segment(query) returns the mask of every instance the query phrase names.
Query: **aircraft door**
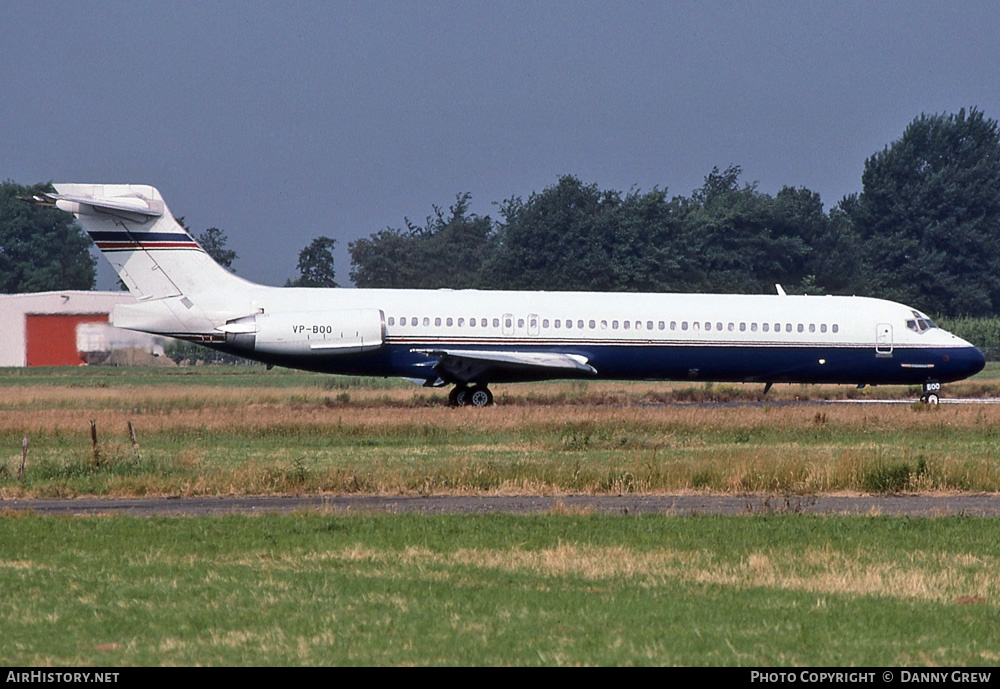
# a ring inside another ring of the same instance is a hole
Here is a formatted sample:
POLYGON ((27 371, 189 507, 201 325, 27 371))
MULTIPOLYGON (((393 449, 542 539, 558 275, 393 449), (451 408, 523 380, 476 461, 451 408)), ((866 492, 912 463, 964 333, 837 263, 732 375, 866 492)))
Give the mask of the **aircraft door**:
POLYGON ((881 323, 877 325, 876 338, 876 356, 887 357, 892 356, 893 345, 892 330, 891 324, 885 323, 881 323))

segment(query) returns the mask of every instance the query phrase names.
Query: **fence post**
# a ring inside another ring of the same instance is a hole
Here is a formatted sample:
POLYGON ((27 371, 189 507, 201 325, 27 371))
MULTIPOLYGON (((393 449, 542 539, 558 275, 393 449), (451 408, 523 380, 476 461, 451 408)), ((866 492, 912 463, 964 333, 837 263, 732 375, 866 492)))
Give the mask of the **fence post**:
POLYGON ((138 441, 137 441, 132 420, 130 419, 127 423, 131 442, 135 457, 135 460, 137 465, 141 464, 141 460, 138 441))
POLYGON ((22 456, 17 475, 18 480, 22 480, 25 466, 29 443, 29 438, 28 434, 24 434, 22 441, 22 456))

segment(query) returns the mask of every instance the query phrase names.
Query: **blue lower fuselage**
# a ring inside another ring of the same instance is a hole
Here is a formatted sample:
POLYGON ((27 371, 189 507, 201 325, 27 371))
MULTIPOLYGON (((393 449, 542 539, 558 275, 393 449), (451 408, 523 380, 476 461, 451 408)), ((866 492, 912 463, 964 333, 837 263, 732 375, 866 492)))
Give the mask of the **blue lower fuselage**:
MULTIPOLYGON (((596 375, 568 373, 561 377, 628 380, 683 380, 725 382, 885 384, 921 384, 928 381, 949 382, 966 378, 982 370, 985 364, 985 356, 976 347, 894 347, 891 352, 879 352, 868 346, 687 345, 669 344, 630 345, 596 344, 521 345, 516 348, 522 352, 553 352, 581 355, 597 370, 596 375)), ((431 381, 439 377, 432 367, 435 358, 412 350, 421 348, 412 342, 394 344, 390 341, 374 351, 347 355, 314 356, 310 358, 257 355, 250 356, 266 363, 332 374, 402 377, 431 381)), ((551 372, 513 371, 496 371, 483 383, 518 382, 556 378, 551 372)), ((462 349, 486 351, 497 349, 496 345, 477 345, 462 343, 462 349)))

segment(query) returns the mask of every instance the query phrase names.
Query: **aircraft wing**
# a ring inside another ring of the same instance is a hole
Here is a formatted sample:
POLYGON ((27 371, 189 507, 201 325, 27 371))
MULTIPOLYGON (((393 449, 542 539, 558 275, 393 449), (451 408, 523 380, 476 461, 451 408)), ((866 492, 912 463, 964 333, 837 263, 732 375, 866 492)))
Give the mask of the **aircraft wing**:
POLYGON ((459 349, 415 349, 410 351, 437 358, 437 362, 427 362, 444 382, 473 382, 484 377, 494 380, 506 377, 540 379, 563 376, 569 373, 596 375, 598 371, 589 364, 587 358, 581 355, 555 352, 490 351, 459 349))

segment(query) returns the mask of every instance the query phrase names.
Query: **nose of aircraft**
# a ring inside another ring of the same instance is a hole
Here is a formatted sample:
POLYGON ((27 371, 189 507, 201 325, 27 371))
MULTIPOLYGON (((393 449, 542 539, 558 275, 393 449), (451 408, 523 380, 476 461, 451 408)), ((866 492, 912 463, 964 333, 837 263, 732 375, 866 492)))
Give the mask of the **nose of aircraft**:
POLYGON ((985 367, 986 359, 984 354, 977 348, 969 343, 968 347, 962 348, 959 354, 952 357, 952 362, 955 374, 959 378, 966 378, 974 375, 979 372, 985 367))

